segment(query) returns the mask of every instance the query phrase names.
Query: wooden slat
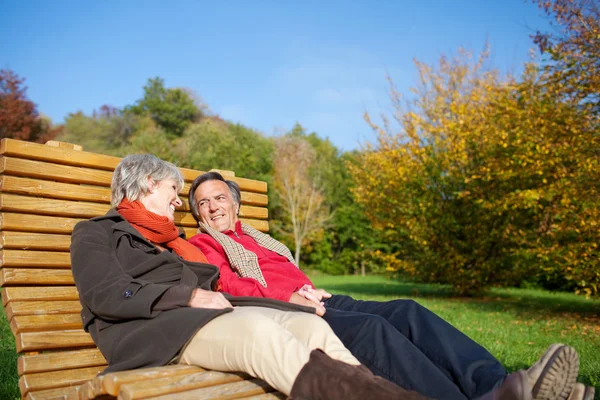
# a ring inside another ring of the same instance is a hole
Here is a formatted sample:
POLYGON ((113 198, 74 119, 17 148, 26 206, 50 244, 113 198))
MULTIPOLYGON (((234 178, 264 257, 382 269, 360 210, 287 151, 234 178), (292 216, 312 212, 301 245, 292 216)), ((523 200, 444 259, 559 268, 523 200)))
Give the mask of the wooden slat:
POLYGON ((16 340, 17 352, 28 351, 35 351, 53 349, 58 349, 91 347, 95 345, 90 335, 82 330, 64 330, 60 331, 30 332, 19 333, 15 338, 16 340))
POLYGON ((119 393, 119 398, 125 400, 143 399, 144 398, 187 391, 195 389, 241 381, 250 377, 246 374, 238 374, 226 373, 215 371, 205 371, 197 373, 167 377, 146 381, 127 384, 121 386, 119 393))
POLYGON ((38 391, 30 392, 25 396, 25 400, 58 400, 56 399, 65 400, 79 400, 79 393, 81 386, 77 385, 77 386, 64 387, 60 388, 43 390, 38 391))
MULTIPOLYGON (((0 155, 20 157, 35 160, 46 161, 59 164, 104 169, 112 172, 121 158, 82 151, 71 150, 58 147, 47 146, 35 143, 21 141, 4 138, 0 143, 0 155)), ((264 182, 243 178, 232 177, 226 171, 227 178, 237 182, 242 190, 247 190, 262 193, 267 193, 267 184, 264 182)), ((192 181, 204 171, 200 171, 184 168, 179 168, 186 181, 192 181)), ((28 174, 18 174, 22 176, 35 176, 28 174)), ((106 186, 110 185, 110 181, 108 181, 106 186)))
POLYGON ((255 193, 247 192, 241 192, 241 198, 242 204, 258 206, 267 206, 268 204, 268 196, 264 194, 255 193))
POLYGON ((108 171, 88 168, 70 166, 10 157, 0 157, 0 173, 10 175, 41 179, 54 180, 59 182, 72 183, 79 183, 109 187, 112 179, 112 172, 108 171))
MULTIPOLYGON (((41 202, 39 198, 7 194, 0 194, 0 210, 7 212, 15 212, 48 215, 60 217, 75 217, 88 219, 89 218, 105 214, 111 207, 107 204, 94 203, 84 202, 78 202, 63 200, 45 199, 41 202)), ((268 209, 264 207, 245 206, 241 206, 240 211, 240 217, 244 218, 259 219, 268 219, 268 209)), ((189 212, 178 212, 175 213, 175 224, 183 226, 196 226, 197 222, 189 212)), ((17 230, 22 230, 27 227, 23 226, 17 230)))
POLYGON ((46 147, 47 146, 59 147, 64 149, 81 151, 83 148, 81 145, 64 142, 54 140, 50 140, 45 143, 46 147))
POLYGON ((71 314, 78 313, 81 311, 81 305, 78 300, 70 301, 13 301, 8 303, 5 308, 7 319, 11 320, 14 316, 33 315, 71 314))
POLYGON ((38 267, 53 268, 70 268, 70 253, 66 252, 52 252, 40 251, 18 250, 0 250, 0 266, 7 267, 21 267, 34 268, 38 267))
POLYGON ((71 240, 71 235, 48 234, 44 234, 25 232, 20 232, 2 231, 0 234, 0 249, 19 249, 65 251, 69 251, 71 240))
POLYGON ((154 397, 153 400, 190 400, 201 399, 205 400, 220 399, 234 399, 257 395, 273 391, 271 387, 262 380, 253 379, 243 381, 214 386, 183 392, 154 397))
POLYGON ((70 234, 77 223, 86 219, 67 218, 24 214, 10 213, 0 212, 0 230, 15 231, 21 231, 39 233, 66 233, 70 234))
POLYGON ((131 383, 144 381, 145 382, 168 377, 172 377, 201 372, 206 371, 203 369, 195 366, 185 365, 168 365, 170 366, 149 368, 127 371, 108 373, 102 377, 101 384, 104 389, 103 392, 115 396, 117 396, 122 385, 131 383))
POLYGON ((72 314, 57 314, 35 315, 26 315, 14 316, 10 321, 10 327, 12 332, 15 337, 20 333, 25 332, 45 331, 56 330, 63 330, 82 329, 82 323, 80 313, 74 313, 72 314))
POLYGON ((244 400, 283 400, 287 399, 287 396, 279 392, 273 392, 269 393, 266 393, 248 397, 241 398, 244 400))
POLYGON ((80 166, 90 166, 112 170, 114 170, 121 158, 82 151, 65 149, 58 147, 48 146, 36 143, 20 141, 12 139, 3 139, 0 143, 0 154, 8 156, 16 156, 31 159, 55 162, 61 164, 80 166))
POLYGON ((97 374, 103 371, 104 367, 91 367, 87 368, 83 368, 59 371, 28 374, 22 376, 19 381, 19 385, 22 394, 32 391, 55 388, 59 387, 76 385, 84 383, 90 379, 94 378, 97 374))
POLYGON ((10 301, 40 301, 63 300, 78 300, 78 293, 75 286, 51 287, 34 287, 27 286, 23 287, 13 287, 3 288, 2 295, 3 305, 6 305, 10 301))
POLYGON ((244 178, 232 177, 234 178, 227 178, 237 183, 242 191, 247 191, 266 194, 268 191, 268 187, 266 182, 260 181, 244 178))
POLYGON ((110 203, 110 196, 111 192, 109 188, 105 187, 65 183, 5 175, 0 177, 0 191, 4 193, 10 193, 70 200, 77 200, 106 203, 110 203))
POLYGON ((90 218, 103 215, 110 209, 110 205, 108 204, 74 201, 50 199, 42 199, 33 197, 9 194, 0 194, 0 210, 7 212, 22 212, 26 213, 66 217, 90 218))
POLYGON ((64 351, 32 355, 23 355, 18 358, 17 366, 19 376, 25 374, 45 372, 86 367, 91 367, 106 366, 106 360, 98 349, 87 349, 75 351, 64 351))
POLYGON ((0 286, 29 285, 74 285, 74 280, 70 270, 56 269, 34 269, 12 268, 0 268, 0 286))

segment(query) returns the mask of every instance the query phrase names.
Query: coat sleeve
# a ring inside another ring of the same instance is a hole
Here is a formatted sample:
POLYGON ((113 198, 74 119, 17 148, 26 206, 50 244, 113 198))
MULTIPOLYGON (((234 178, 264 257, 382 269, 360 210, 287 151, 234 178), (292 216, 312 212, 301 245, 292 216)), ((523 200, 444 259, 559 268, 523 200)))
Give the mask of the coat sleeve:
POLYGON ((267 288, 263 287, 258 281, 252 278, 239 277, 233 270, 227 258, 221 245, 207 234, 199 234, 192 237, 189 241, 200 249, 205 255, 210 263, 218 267, 220 271, 220 281, 223 292, 229 293, 234 296, 245 296, 269 298, 287 302, 289 301, 293 291, 280 289, 273 287, 267 281, 267 288))
POLYGON ((85 221, 77 224, 73 230, 71 249, 71 262, 73 275, 82 303, 95 315, 106 320, 115 321, 153 317, 160 311, 152 309, 155 303, 172 285, 157 284, 142 280, 133 278, 125 272, 116 256, 116 250, 112 248, 109 234, 99 223, 92 221, 85 221))

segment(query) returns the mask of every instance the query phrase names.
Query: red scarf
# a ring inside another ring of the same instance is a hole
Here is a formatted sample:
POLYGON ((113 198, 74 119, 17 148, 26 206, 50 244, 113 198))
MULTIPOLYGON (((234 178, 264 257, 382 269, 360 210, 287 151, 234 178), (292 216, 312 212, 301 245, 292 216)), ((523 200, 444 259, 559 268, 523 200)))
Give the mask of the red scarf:
POLYGON ((173 250, 180 256, 186 260, 194 262, 208 263, 207 259, 200 249, 180 237, 177 227, 167 217, 159 215, 147 210, 143 204, 139 201, 129 202, 126 198, 115 208, 127 221, 147 239, 152 242, 157 244, 161 244, 173 250))

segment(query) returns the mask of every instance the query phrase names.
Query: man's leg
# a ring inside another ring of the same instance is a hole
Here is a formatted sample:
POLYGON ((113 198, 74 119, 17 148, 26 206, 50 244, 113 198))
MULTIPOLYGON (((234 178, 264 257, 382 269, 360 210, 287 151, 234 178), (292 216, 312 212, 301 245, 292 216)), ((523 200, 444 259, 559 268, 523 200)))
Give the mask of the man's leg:
MULTIPOLYGON (((330 309, 365 313, 382 317, 431 361, 448 377, 453 381, 468 398, 476 398, 498 386, 506 376, 506 369, 487 350, 432 312, 412 300, 397 300, 386 302, 365 301, 355 300, 348 296, 336 295, 326 301, 325 306, 330 309)), ((394 342, 388 340, 388 345, 397 346, 394 342)), ((334 327, 336 334, 340 335, 334 327)))
POLYGON ((357 359, 374 373, 391 381, 408 390, 414 390, 428 397, 440 399, 455 399, 466 400, 465 396, 451 378, 447 375, 412 343, 383 318, 376 315, 354 312, 341 311, 328 307, 323 318, 357 359))

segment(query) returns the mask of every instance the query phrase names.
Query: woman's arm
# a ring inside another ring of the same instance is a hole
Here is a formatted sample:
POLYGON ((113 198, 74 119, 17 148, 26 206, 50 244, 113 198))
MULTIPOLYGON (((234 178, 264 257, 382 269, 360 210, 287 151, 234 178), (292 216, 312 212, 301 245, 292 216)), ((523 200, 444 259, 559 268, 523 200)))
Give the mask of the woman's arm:
MULTIPOLYGON (((152 308, 159 299, 172 285, 156 284, 131 277, 124 270, 116 256, 115 248, 111 248, 111 241, 108 233, 98 222, 90 221, 85 221, 77 224, 73 230, 71 249, 71 259, 72 271, 81 300, 94 314, 104 319, 113 320, 120 320, 142 318, 151 318, 159 311, 152 308)), ((183 303, 188 303, 191 293, 190 289, 187 300, 183 303)))

